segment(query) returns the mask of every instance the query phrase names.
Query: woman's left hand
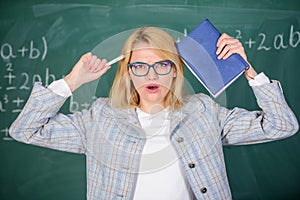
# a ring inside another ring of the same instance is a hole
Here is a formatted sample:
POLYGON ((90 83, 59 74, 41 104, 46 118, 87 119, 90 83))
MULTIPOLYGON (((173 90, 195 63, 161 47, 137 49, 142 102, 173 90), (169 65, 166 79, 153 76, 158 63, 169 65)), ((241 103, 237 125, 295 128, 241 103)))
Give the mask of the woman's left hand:
POLYGON ((221 59, 226 59, 235 53, 239 54, 248 64, 249 65, 249 69, 246 70, 245 73, 246 78, 249 80, 253 79, 253 77, 257 75, 256 71, 254 69, 248 61, 247 58, 244 48, 239 40, 231 37, 225 33, 223 33, 220 37, 217 42, 217 49, 216 53, 218 57, 216 58, 221 59))

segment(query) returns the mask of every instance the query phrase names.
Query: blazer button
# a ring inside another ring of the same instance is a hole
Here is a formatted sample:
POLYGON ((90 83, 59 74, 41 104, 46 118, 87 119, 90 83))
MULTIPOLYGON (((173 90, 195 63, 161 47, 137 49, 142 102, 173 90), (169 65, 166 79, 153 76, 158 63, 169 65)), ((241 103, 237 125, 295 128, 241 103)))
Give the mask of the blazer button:
POLYGON ((179 143, 181 143, 185 140, 184 139, 183 137, 179 137, 175 140, 179 143))
POLYGON ((201 193, 203 193, 203 194, 207 192, 207 189, 208 188, 204 187, 200 189, 201 193))
POLYGON ((187 165, 191 168, 194 168, 195 166, 195 164, 193 163, 191 163, 187 165))

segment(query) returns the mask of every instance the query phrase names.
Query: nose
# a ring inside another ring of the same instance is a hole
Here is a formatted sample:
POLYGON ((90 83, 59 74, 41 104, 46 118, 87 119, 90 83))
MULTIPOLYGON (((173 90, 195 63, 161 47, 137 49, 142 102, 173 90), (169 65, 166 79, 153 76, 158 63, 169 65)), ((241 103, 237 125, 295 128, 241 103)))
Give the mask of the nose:
POLYGON ((153 67, 152 66, 149 70, 148 74, 147 75, 147 79, 150 80, 157 80, 158 78, 158 76, 156 72, 155 72, 153 67))

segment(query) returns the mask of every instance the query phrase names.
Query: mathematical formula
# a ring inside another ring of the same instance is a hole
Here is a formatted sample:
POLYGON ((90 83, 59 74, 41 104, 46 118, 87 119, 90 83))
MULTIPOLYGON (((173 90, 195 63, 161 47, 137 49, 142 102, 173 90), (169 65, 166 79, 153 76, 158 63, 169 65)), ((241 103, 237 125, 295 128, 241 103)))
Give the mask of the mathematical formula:
POLYGON ((42 62, 46 57, 48 48, 47 45, 46 39, 43 35, 43 37, 41 37, 42 48, 40 48, 36 47, 34 42, 32 39, 26 46, 25 44, 18 48, 14 48, 12 44, 6 43, 2 44, 1 46, 0 53, 2 60, 7 61, 9 62, 11 59, 22 58, 34 59, 38 59, 40 58, 42 62))
POLYGON ((253 49, 254 48, 258 51, 269 51, 273 49, 274 50, 280 50, 290 48, 297 48, 300 42, 300 32, 295 30, 293 25, 291 25, 289 31, 289 35, 284 35, 283 33, 279 33, 277 34, 272 38, 265 33, 258 33, 258 40, 254 40, 256 39, 250 37, 248 38, 244 38, 241 30, 237 30, 235 31, 236 35, 235 38, 242 40, 242 39, 246 41, 244 41, 244 47, 249 49, 253 49), (267 42, 270 41, 271 39, 271 42, 267 42))

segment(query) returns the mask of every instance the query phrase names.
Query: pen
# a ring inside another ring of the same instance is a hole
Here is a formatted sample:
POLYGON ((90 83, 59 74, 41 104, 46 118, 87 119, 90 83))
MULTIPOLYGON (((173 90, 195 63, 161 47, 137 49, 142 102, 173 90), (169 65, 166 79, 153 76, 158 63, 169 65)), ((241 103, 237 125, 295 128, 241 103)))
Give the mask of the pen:
POLYGON ((108 66, 113 64, 121 60, 126 56, 123 55, 121 55, 108 62, 105 66, 108 66))

